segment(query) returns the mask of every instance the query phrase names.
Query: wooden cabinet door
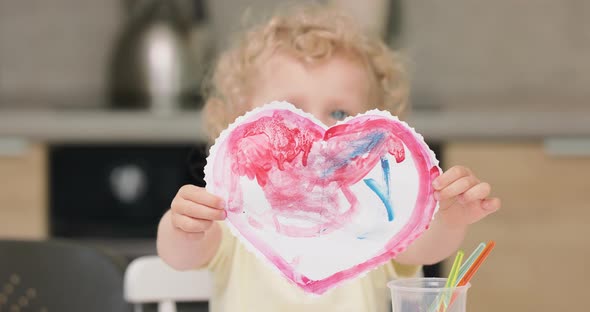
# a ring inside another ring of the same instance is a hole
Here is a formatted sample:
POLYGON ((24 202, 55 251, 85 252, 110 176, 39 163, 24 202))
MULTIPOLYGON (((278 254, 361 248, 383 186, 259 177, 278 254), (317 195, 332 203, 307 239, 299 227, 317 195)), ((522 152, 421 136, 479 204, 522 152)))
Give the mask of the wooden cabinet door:
POLYGON ((47 209, 47 155, 45 146, 41 144, 31 144, 25 141, 0 139, 0 239, 12 238, 21 239, 36 239, 48 237, 47 209))
MULTIPOLYGON (((474 170, 481 179, 491 183, 494 194, 502 199, 503 205, 501 210, 471 227, 462 247, 468 255, 481 241, 495 240, 497 244, 491 255, 475 276, 468 294, 468 311, 486 312, 509 311, 589 311, 588 296, 590 289, 590 172, 590 156, 566 157, 551 157, 546 154, 542 144, 537 142, 487 143, 449 143, 445 148, 443 158, 447 167, 458 164, 466 165, 474 170)), ((450 259, 444 264, 448 273, 450 259)))

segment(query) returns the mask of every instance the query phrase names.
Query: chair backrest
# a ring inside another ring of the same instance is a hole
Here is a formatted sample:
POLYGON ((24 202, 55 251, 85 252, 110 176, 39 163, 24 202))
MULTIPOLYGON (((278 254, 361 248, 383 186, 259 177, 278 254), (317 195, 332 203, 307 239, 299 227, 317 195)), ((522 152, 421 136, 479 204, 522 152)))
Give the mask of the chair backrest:
POLYGON ((179 271, 174 270, 164 262, 157 256, 145 256, 133 260, 129 265, 125 273, 124 292, 124 296, 127 301, 135 305, 137 311, 141 311, 141 305, 148 303, 158 303, 158 312, 172 312, 176 311, 175 302, 189 302, 208 301, 211 295, 212 287, 212 281, 210 273, 205 270, 179 271))
POLYGON ((0 311, 59 311, 63 312, 74 311, 101 312, 106 311, 127 312, 131 311, 132 306, 123 299, 123 279, 126 262, 124 258, 109 254, 104 251, 68 241, 53 240, 39 241, 0 240, 0 284, 3 288, 0 294, 0 311))

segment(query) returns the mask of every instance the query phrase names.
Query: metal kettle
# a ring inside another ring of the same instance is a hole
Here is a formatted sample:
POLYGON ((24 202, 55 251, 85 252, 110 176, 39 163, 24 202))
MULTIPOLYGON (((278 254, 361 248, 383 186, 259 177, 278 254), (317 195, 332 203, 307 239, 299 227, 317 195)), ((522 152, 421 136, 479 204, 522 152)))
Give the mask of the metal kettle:
POLYGON ((169 114, 179 109, 198 106, 200 102, 198 77, 195 77, 196 69, 190 57, 189 40, 191 25, 190 14, 183 12, 181 3, 174 0, 125 0, 128 16, 126 26, 115 43, 109 71, 109 95, 111 107, 124 109, 147 108, 158 114, 169 114))

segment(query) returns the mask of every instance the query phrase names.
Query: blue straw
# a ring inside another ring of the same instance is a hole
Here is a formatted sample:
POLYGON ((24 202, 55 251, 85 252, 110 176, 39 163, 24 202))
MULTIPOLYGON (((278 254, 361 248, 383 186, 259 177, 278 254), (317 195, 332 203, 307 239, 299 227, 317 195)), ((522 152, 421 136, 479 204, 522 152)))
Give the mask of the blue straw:
POLYGON ((482 242, 476 248, 467 259, 461 266, 459 270, 459 273, 456 282, 452 287, 456 287, 459 281, 461 281, 464 276, 473 263, 478 257, 484 249, 486 245, 486 244, 482 242))

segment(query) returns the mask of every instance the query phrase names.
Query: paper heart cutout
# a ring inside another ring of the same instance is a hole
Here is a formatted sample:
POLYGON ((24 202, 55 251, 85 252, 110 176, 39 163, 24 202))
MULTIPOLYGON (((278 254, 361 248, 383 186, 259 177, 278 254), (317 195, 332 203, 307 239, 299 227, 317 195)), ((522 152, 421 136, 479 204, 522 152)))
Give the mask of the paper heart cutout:
POLYGON ((309 293, 321 294, 344 281, 361 275, 394 257, 401 252, 427 228, 437 207, 433 194, 432 182, 440 173, 437 160, 420 135, 405 123, 386 112, 374 110, 349 118, 329 128, 310 115, 285 102, 273 102, 240 117, 222 133, 211 148, 205 169, 205 179, 209 191, 225 199, 228 213, 226 221, 233 234, 261 259, 280 271, 286 278, 309 293))

